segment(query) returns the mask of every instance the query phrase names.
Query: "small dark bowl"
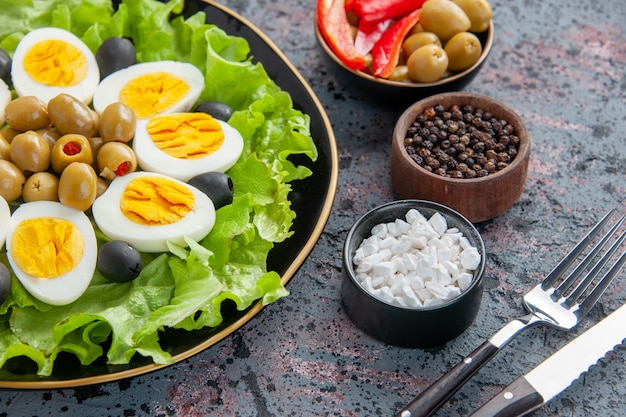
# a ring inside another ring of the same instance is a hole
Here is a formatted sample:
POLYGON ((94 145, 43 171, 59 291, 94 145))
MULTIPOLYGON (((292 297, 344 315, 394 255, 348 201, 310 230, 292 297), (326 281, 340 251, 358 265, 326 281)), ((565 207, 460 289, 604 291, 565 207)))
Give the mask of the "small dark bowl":
POLYGON ((462 90, 475 78, 485 62, 492 48, 494 41, 494 30, 493 21, 490 21, 488 29, 481 33, 476 34, 482 44, 482 52, 477 62, 468 69, 431 83, 410 83, 379 78, 365 72, 353 70, 344 64, 335 54, 326 42, 317 25, 315 25, 315 31, 318 42, 330 60, 341 68, 355 86, 367 92, 368 96, 378 99, 382 97, 389 99, 416 100, 435 94, 462 90))
POLYGON ((480 308, 484 286, 485 252, 484 243, 479 233, 471 223, 457 212, 447 207, 436 203, 420 200, 400 200, 380 206, 368 212, 357 220, 349 232, 343 248, 342 277, 342 300, 346 313, 355 324, 367 334, 383 342, 400 347, 416 347, 423 348, 440 346, 462 334, 473 322, 480 308), (404 216, 412 208, 418 209, 428 219, 438 211, 447 219, 448 227, 457 227, 482 256, 479 266, 474 272, 474 278, 469 287, 455 298, 438 305, 429 307, 400 307, 386 302, 374 296, 357 281, 352 260, 356 250, 364 239, 370 236, 372 227, 378 224, 391 222, 404 216))

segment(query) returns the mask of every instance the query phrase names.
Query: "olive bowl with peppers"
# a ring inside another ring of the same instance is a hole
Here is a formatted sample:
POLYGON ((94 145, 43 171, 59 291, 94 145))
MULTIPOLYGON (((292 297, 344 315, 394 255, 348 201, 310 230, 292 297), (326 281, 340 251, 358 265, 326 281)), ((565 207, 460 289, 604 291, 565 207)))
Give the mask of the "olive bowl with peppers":
POLYGON ((318 42, 330 60, 347 74, 349 82, 374 97, 399 98, 414 101, 434 94, 462 90, 476 77, 490 53, 494 40, 494 26, 491 17, 491 7, 486 0, 318 0, 317 5, 315 31, 318 42), (475 55, 471 58, 459 57, 459 49, 463 55, 475 55), (419 46, 427 46, 418 53, 419 46), (423 64, 423 57, 429 62, 423 64), (453 40, 453 35, 460 35, 453 40))
POLYGON ((498 100, 482 95, 463 92, 448 92, 427 97, 409 106, 398 119, 393 132, 391 156, 391 182, 395 194, 401 199, 422 199, 445 205, 460 213, 474 224, 494 218, 510 208, 518 201, 525 187, 531 150, 531 138, 522 118, 514 110, 498 100))

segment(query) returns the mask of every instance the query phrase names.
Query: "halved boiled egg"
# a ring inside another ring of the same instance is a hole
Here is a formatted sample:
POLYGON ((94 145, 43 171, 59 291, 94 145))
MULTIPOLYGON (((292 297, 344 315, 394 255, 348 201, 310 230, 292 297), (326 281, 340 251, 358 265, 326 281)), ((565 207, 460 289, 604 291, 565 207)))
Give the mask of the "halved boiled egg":
POLYGON ((5 242, 5 239, 8 232, 9 221, 11 214, 8 204, 4 198, 0 195, 0 248, 2 248, 5 242))
POLYGON ((88 288, 95 270, 97 254, 97 243, 94 230, 88 217, 82 212, 57 202, 47 201, 36 201, 21 204, 11 216, 6 242, 7 257, 15 275, 29 293, 43 302, 53 305, 66 305, 78 299, 88 288))
POLYGON ((124 175, 113 180, 105 192, 95 200, 92 209, 93 218, 102 232, 111 239, 125 241, 141 252, 168 252, 167 241, 186 247, 185 237, 198 241, 205 237, 213 228, 215 221, 215 208, 209 197, 195 187, 170 177, 156 173, 141 171, 124 175))
POLYGON ((187 181, 194 176, 206 172, 213 171, 224 172, 236 163, 243 149, 244 143, 242 136, 236 129, 226 123, 202 112, 195 113, 175 113, 156 116, 138 123, 133 143, 133 148, 137 156, 138 164, 143 170, 160 173, 183 181, 187 181))
POLYGON ((3 81, 5 80, 0 79, 0 126, 3 126, 5 121, 5 109, 12 99, 11 91, 8 85, 3 81))
POLYGON ((136 64, 114 72, 102 80, 94 94, 93 105, 95 111, 101 114, 108 105, 117 102, 122 102, 133 110, 138 119, 148 118, 159 114, 189 111, 198 99, 204 87, 204 77, 201 71, 192 64, 174 61, 155 61, 136 64))
POLYGON ((100 80, 99 68, 94 55, 84 42, 72 33, 62 29, 50 27, 34 29, 24 36, 17 45, 12 61, 11 74, 13 86, 18 96, 36 96, 46 102, 62 93, 68 94, 88 104, 91 100, 100 80))

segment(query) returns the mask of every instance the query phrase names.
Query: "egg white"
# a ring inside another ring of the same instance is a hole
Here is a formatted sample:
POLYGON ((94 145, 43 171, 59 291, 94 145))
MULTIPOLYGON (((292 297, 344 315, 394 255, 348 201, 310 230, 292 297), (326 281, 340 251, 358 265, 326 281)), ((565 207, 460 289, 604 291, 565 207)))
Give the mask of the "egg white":
POLYGON ((159 114, 189 111, 198 99, 204 88, 204 76, 198 68, 191 64, 183 62, 173 61, 155 61, 136 64, 114 72, 103 79, 96 90, 93 99, 93 108, 100 115, 108 105, 120 101, 120 94, 125 85, 136 78, 142 76, 152 73, 166 72, 184 80, 191 88, 184 97, 159 114))
POLYGON ((5 241, 8 231, 9 224, 9 220, 11 215, 9 206, 5 199, 0 195, 0 249, 4 246, 5 241))
POLYGON ((5 122, 5 109, 12 99, 11 91, 8 85, 3 81, 5 80, 0 79, 0 126, 3 126, 5 122))
POLYGON ((69 94, 89 105, 100 80, 100 72, 95 56, 83 41, 70 32, 59 28, 46 27, 33 30, 25 35, 18 44, 13 57, 11 71, 11 75, 13 86, 18 96, 37 96, 46 103, 51 99, 62 93, 69 94), (50 86, 39 82, 30 77, 24 67, 24 58, 29 50, 36 44, 47 40, 60 40, 71 44, 82 52, 86 59, 88 68, 86 78, 76 85, 70 86, 50 86))
POLYGON ((198 241, 205 237, 211 230, 215 223, 215 210, 212 200, 204 193, 190 185, 167 176, 155 173, 140 171, 121 176, 113 180, 105 192, 97 198, 92 206, 93 217, 100 230, 108 237, 113 240, 122 240, 133 246, 139 251, 148 253, 168 251, 167 241, 186 247, 185 237, 198 241), (178 222, 166 225, 142 225, 129 220, 120 209, 120 201, 126 187, 131 180, 141 176, 163 177, 182 184, 193 193, 195 200, 194 206, 190 212, 178 222))
POLYGON ((138 122, 132 145, 137 157, 138 165, 144 170, 163 174, 185 182, 196 175, 211 171, 224 172, 235 164, 243 151, 244 143, 242 136, 237 130, 225 122, 215 119, 221 126, 224 134, 224 141, 220 148, 205 157, 193 159, 179 159, 168 154, 159 149, 150 136, 147 130, 149 119, 138 122))
POLYGON ((44 302, 53 305, 66 305, 78 299, 86 290, 90 283, 96 267, 97 251, 97 242, 94 230, 88 217, 83 212, 64 205, 58 202, 46 201, 37 201, 21 204, 14 212, 10 219, 8 232, 6 240, 7 257, 15 275, 25 288, 31 295, 44 302), (41 278, 33 276, 19 268, 13 256, 12 239, 15 228, 24 220, 43 217, 64 219, 74 224, 81 234, 84 242, 84 251, 81 259, 74 269, 60 276, 53 278, 41 278))

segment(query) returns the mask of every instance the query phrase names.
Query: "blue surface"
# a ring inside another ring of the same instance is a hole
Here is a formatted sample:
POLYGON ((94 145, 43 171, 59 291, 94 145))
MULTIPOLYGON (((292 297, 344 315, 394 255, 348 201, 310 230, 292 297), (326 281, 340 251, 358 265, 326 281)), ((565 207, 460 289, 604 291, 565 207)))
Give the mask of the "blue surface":
MULTIPOLYGON (((324 105, 334 126, 340 160, 339 187, 333 211, 320 241, 288 287, 292 295, 265 308, 257 317, 230 337, 190 359, 153 373, 119 382, 79 388, 44 391, 0 391, 0 416, 311 416, 390 416, 508 321, 524 312, 521 299, 602 214, 614 206, 625 215, 626 175, 626 72, 626 3, 622 0, 561 2, 556 0, 493 1, 496 42, 483 70, 466 90, 495 97, 521 113, 534 140, 527 186, 519 202, 496 219, 479 225, 487 250, 487 286, 481 310, 474 324, 462 335, 442 348, 428 350, 396 348, 377 342, 356 329, 344 313, 340 300, 340 253, 346 233, 356 218, 371 208, 394 199, 389 176, 391 130, 404 107, 367 98, 367 91, 353 91, 338 68, 328 63, 315 39, 313 21, 315 1, 223 0, 225 4, 263 30, 303 74, 324 105)), ((567 334, 547 327, 530 329, 503 350, 443 407, 438 416, 465 416, 583 330, 626 301, 626 275, 624 271, 581 327, 567 334)), ((626 416, 626 349, 621 345, 554 400, 533 414, 538 417, 561 416, 626 416)))

